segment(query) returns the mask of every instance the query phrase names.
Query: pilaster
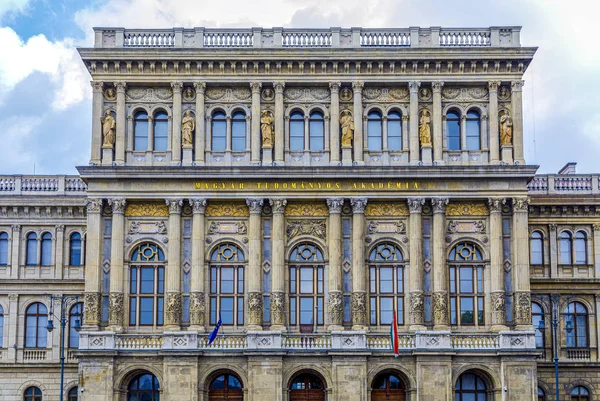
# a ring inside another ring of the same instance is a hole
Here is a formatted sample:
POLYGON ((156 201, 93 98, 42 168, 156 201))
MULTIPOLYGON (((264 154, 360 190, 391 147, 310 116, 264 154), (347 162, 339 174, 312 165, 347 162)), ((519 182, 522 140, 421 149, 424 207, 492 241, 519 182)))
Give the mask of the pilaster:
POLYGON ((166 273, 166 296, 164 312, 165 314, 165 330, 179 330, 182 310, 181 285, 181 211, 183 203, 183 199, 165 199, 169 209, 168 232, 168 242, 169 246, 168 259, 168 263, 166 273))
MULTIPOLYGON (((593 238, 594 272, 595 277, 598 278, 600 277, 600 223, 595 223, 597 224, 593 224, 593 238)), ((598 338, 600 342, 600 337, 598 337, 598 338)), ((597 325, 600 327, 600 324, 597 325)))
POLYGON ((87 218, 87 233, 85 278, 84 311, 84 325, 87 330, 97 330, 101 319, 100 298, 101 270, 102 228, 101 219, 102 199, 98 198, 86 198, 87 218))
POLYGON ((124 211, 126 204, 126 200, 122 198, 115 198, 107 200, 112 209, 111 254, 110 299, 109 297, 109 324, 110 330, 117 332, 122 331, 124 312, 124 296, 123 292, 124 284, 124 228, 125 222, 124 215, 124 211))
POLYGON ((351 205, 353 210, 352 251, 352 283, 353 289, 351 301, 352 323, 353 323, 352 330, 368 330, 367 311, 367 279, 365 263, 365 248, 364 244, 365 232, 365 218, 364 211, 368 201, 368 198, 352 198, 351 205))
POLYGON ((438 197, 431 200, 433 211, 432 238, 433 285, 432 304, 434 323, 434 330, 449 330, 449 325, 448 281, 448 270, 446 265, 445 250, 445 216, 446 206, 449 202, 449 198, 438 197))
POLYGON ((501 83, 500 81, 488 81, 489 95, 489 133, 490 141, 489 145, 490 153, 490 164, 500 164, 499 145, 500 141, 499 136, 498 113, 498 89, 501 83))
POLYGON ((529 265, 528 217, 529 198, 525 197, 513 198, 513 222, 512 226, 513 234, 513 284, 515 291, 515 297, 514 301, 516 330, 532 330, 531 319, 531 299, 530 288, 529 265))
POLYGON ((101 161, 102 133, 102 125, 101 120, 103 113, 103 82, 97 81, 91 81, 92 91, 92 114, 93 112, 92 127, 91 155, 90 164, 100 165, 101 161))
POLYGON ((523 145, 524 147, 523 128, 523 116, 522 93, 522 88, 524 84, 524 81, 515 81, 511 82, 511 104, 513 124, 513 153, 514 161, 525 165, 523 145))
POLYGON ((248 232, 249 241, 249 245, 248 299, 247 305, 248 325, 248 330, 255 331, 262 330, 263 302, 261 287, 262 269, 262 243, 261 234, 262 230, 261 223, 261 218, 262 208, 264 201, 262 198, 249 198, 245 200, 250 212, 248 232))
POLYGON ((502 206, 506 201, 501 198, 489 198, 488 203, 490 214, 490 254, 491 276, 491 299, 492 321, 492 331, 498 331, 507 330, 506 321, 506 308, 504 288, 503 247, 502 216, 502 206))
POLYGON ((173 93, 173 108, 172 131, 172 155, 171 159, 173 164, 177 164, 181 162, 181 155, 182 149, 181 140, 182 102, 182 88, 183 86, 181 82, 172 82, 171 85, 173 93))
POLYGON ((341 83, 337 82, 329 82, 330 92, 330 165, 339 165, 340 161, 340 133, 339 110, 339 90, 341 83))
POLYGON ((251 82, 250 86, 252 93, 252 102, 251 111, 252 115, 251 124, 251 163, 255 165, 260 164, 261 137, 260 126, 261 101, 260 94, 262 83, 258 82, 251 82))
POLYGON ((61 224, 55 226, 56 237, 55 246, 55 263, 54 261, 55 269, 55 277, 62 280, 63 276, 64 253, 65 245, 64 234, 65 226, 61 224))
MULTIPOLYGON (((19 251, 21 242, 21 224, 16 224, 12 226, 11 247, 10 260, 11 267, 10 278, 15 279, 19 277, 19 263, 21 256, 19 251)), ((24 249, 25 252, 25 246, 24 249)))
POLYGON ((436 81, 432 83, 433 101, 433 153, 434 165, 444 165, 443 156, 443 145, 442 122, 442 106, 441 93, 444 83, 441 81, 436 81))
POLYGON ((272 225, 272 282, 271 305, 271 330, 278 331, 285 331, 285 318, 286 314, 285 301, 285 275, 284 268, 285 256, 284 252, 285 248, 285 221, 284 212, 287 204, 287 200, 282 198, 275 198, 269 200, 273 212, 272 225))
POLYGON ((276 165, 284 165, 284 114, 283 93, 285 86, 285 82, 274 82, 273 84, 275 92, 275 141, 274 146, 275 150, 274 155, 276 165))
POLYGON ((190 281, 191 296, 190 299, 190 329, 203 332, 205 328, 205 312, 206 308, 205 301, 204 285, 205 269, 204 263, 205 255, 205 210, 207 203, 206 198, 190 198, 189 202, 193 209, 192 226, 192 265, 190 281))
POLYGON ((425 198, 409 198, 407 201, 410 215, 409 220, 410 243, 409 246, 410 257, 409 280, 409 305, 410 327, 410 331, 425 330, 423 280, 422 262, 423 264, 422 233, 422 207, 425 202, 425 198))
POLYGON ((364 164, 364 155, 363 151, 364 147, 363 126, 363 116, 362 93, 364 86, 364 82, 360 81, 354 81, 352 84, 354 96, 353 97, 353 106, 354 128, 354 137, 353 141, 354 153, 354 162, 359 165, 364 164))
POLYGON ((123 165, 125 162, 125 137, 126 115, 126 106, 125 102, 126 86, 126 82, 117 82, 115 85, 117 89, 117 101, 116 124, 115 160, 117 165, 123 165))
POLYGON ((327 198, 326 200, 329 211, 329 229, 328 233, 329 261, 329 275, 328 280, 329 288, 329 292, 328 296, 330 324, 328 328, 330 331, 337 330, 343 330, 343 305, 342 282, 342 257, 343 253, 342 246, 342 225, 341 212, 344 202, 344 198, 327 198))
POLYGON ((195 151, 194 158, 196 165, 203 165, 205 162, 205 144, 206 140, 205 121, 205 96, 206 84, 203 82, 195 82, 194 87, 196 91, 195 120, 196 120, 195 127, 196 132, 195 139, 195 151))
POLYGON ((417 81, 410 81, 409 84, 410 101, 409 108, 409 159, 411 165, 418 165, 420 160, 419 149, 419 129, 418 125, 419 123, 418 108, 419 110, 418 92, 421 82, 417 81))

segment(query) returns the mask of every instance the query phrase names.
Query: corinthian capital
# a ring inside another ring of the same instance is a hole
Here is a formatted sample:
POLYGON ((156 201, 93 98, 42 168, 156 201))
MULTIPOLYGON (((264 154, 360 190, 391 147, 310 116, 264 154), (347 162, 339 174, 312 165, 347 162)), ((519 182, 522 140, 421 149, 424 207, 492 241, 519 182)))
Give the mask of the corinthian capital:
POLYGON ((189 201, 193 208, 193 213, 196 214, 204 214, 207 203, 207 199, 205 198, 190 198, 189 201))
POLYGON ((340 213, 344 203, 344 199, 342 198, 327 198, 326 201, 330 214, 338 214, 340 213))
POLYGON ((117 93, 125 93, 126 88, 127 84, 126 82, 120 81, 115 83, 115 86, 117 90, 117 93))
POLYGON ((262 211, 262 207, 265 201, 261 198, 246 198, 246 203, 249 209, 250 213, 261 213, 262 211))
POLYGON ((501 84, 501 81, 489 81, 488 83, 488 87, 490 92, 495 91, 497 91, 501 84))
POLYGON ((172 214, 180 214, 183 203, 183 199, 178 199, 173 198, 171 199, 167 199, 165 200, 167 205, 169 209, 169 213, 172 214))
POLYGON ((511 88, 513 92, 518 91, 522 91, 522 89, 524 85, 524 81, 523 80, 519 80, 517 81, 512 81, 511 84, 511 88))
POLYGON ((204 82, 194 82, 193 85, 197 93, 202 93, 203 95, 206 89, 206 83, 204 82))
POLYGON ((261 89, 263 83, 255 81, 250 83, 250 86, 252 93, 259 93, 261 89))
POLYGON ((329 85, 331 93, 338 93, 340 88, 341 84, 340 82, 330 82, 329 85))
POLYGON ((440 197, 436 197, 431 199, 432 206, 434 214, 435 213, 445 213, 446 206, 449 202, 449 198, 440 197))
POLYGON ((407 199, 407 203, 409 208, 409 212, 412 213, 421 213, 422 211, 422 206, 423 206, 425 202, 425 198, 413 197, 407 199))
POLYGON ((103 82, 99 81, 90 81, 91 87, 92 85, 93 92, 102 92, 103 90, 103 82))
POLYGON ((283 91, 285 87, 285 83, 281 81, 277 81, 273 83, 273 86, 276 93, 283 93, 283 91))
POLYGON ((487 202, 490 210, 490 213, 500 213, 501 211, 502 205, 505 203, 505 199, 501 198, 493 198, 489 197, 487 202))
POLYGON ((183 87, 183 83, 181 82, 175 81, 177 82, 171 82, 171 87, 174 93, 181 93, 181 91, 183 87))
POLYGON ((415 93, 417 93, 418 90, 421 85, 421 82, 419 81, 409 81, 408 85, 409 87, 410 92, 415 93))
POLYGON ((521 197, 519 198, 513 198, 513 210, 516 212, 527 212, 528 210, 530 200, 526 197, 521 197))
POLYGON ((432 89, 434 93, 438 92, 442 92, 441 91, 444 85, 444 82, 442 81, 435 81, 430 85, 432 85, 432 89))
POLYGON ((87 211, 87 213, 100 213, 102 206, 102 199, 100 198, 87 198, 85 202, 87 211))
POLYGON ((364 214, 364 211, 368 201, 368 198, 353 198, 350 200, 354 215, 355 214, 364 214))
POLYGON ((360 94, 362 91, 364 87, 364 82, 362 81, 354 81, 352 84, 353 89, 354 93, 360 94))
POLYGON ((269 199, 270 204, 272 208, 274 214, 283 214, 285 210, 285 208, 287 204, 287 200, 283 198, 275 198, 273 199, 269 199))
POLYGON ((111 199, 108 199, 108 203, 111 207, 114 214, 115 213, 121 214, 125 212, 124 211, 126 204, 126 199, 122 198, 115 198, 111 199))

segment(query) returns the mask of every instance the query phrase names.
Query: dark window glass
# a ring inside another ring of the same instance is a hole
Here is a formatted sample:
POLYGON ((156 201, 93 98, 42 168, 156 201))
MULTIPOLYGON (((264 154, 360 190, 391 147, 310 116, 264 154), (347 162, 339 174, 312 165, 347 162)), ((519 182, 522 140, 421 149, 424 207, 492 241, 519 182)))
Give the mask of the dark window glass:
POLYGON ((568 265, 572 264, 572 258, 571 254, 572 248, 572 238, 570 232, 562 232, 560 236, 560 244, 561 264, 568 265))
POLYGON ((79 302, 71 307, 69 315, 69 337, 68 348, 78 348, 79 344, 79 332, 75 328, 78 324, 80 327, 83 323, 82 319, 83 317, 83 303, 79 302))
POLYGON ((25 348, 45 348, 47 345, 47 336, 48 332, 46 328, 48 321, 48 312, 46 306, 41 303, 34 303, 27 308, 25 318, 25 348))
POLYGON ((151 374, 147 373, 138 376, 131 381, 128 387, 127 401, 160 401, 160 386, 157 378, 151 374))
POLYGON ((52 234, 48 233, 44 233, 42 236, 41 247, 41 266, 52 266, 52 234))
POLYGON ((0 266, 6 266, 8 263, 8 234, 5 232, 0 232, 0 266))
POLYGON ((246 116, 244 112, 238 111, 233 114, 232 123, 232 151, 246 151, 246 116))
POLYGON ((543 238, 541 233, 537 231, 532 233, 530 240, 530 256, 532 265, 543 265, 543 238))
POLYGON ((587 259, 586 234, 580 231, 575 234, 575 264, 587 264, 587 259))
POLYGON ((586 387, 580 386, 578 386, 573 388, 570 395, 571 397, 571 401, 587 401, 591 398, 589 396, 589 392, 586 387))
POLYGON ((382 151, 382 118, 381 113, 374 111, 368 114, 367 127, 367 138, 368 140, 367 144, 368 150, 373 151, 382 151))
POLYGON ((70 391, 69 389, 68 397, 68 401, 78 401, 78 387, 73 387, 70 391))
POLYGON ((134 150, 139 151, 144 150, 148 150, 148 115, 145 111, 141 111, 136 113, 134 119, 134 150))
POLYGON ((309 125, 310 150, 315 151, 322 151, 324 148, 324 121, 323 114, 319 112, 314 112, 310 114, 309 125))
POLYGON ((82 266, 82 244, 81 235, 78 233, 73 233, 70 237, 70 266, 82 266))
POLYGON ((37 255, 37 236, 34 232, 27 235, 27 245, 26 264, 29 266, 34 266, 38 264, 37 255))
POLYGON ((570 302, 567 307, 564 314, 566 341, 566 346, 569 348, 589 348, 588 329, 588 312, 586 307, 580 302, 570 302), (566 329, 570 327, 570 331, 566 329))
POLYGON ((219 111, 212 114, 212 125, 211 123, 212 131, 212 151, 226 151, 226 136, 227 132, 226 123, 226 117, 224 113, 219 111))
POLYGON ((467 150, 480 150, 481 146, 480 135, 480 116, 478 112, 474 111, 470 111, 467 113, 466 126, 466 130, 467 150))
POLYGON ((446 127, 447 145, 449 150, 460 150, 461 146, 460 117, 458 113, 454 111, 447 112, 446 121, 446 127))
MULTIPOLYGON (((316 376, 312 374, 308 373, 304 373, 299 375, 294 378, 290 386, 292 400, 298 398, 293 396, 297 393, 293 392, 296 390, 324 390, 324 386, 322 381, 316 376)), ((307 393, 306 399, 313 399, 309 394, 315 394, 313 393, 307 393)), ((320 398, 313 398, 316 399, 320 398)))
POLYGON ((42 393, 40 389, 36 387, 30 387, 25 390, 24 395, 24 401, 42 401, 42 393))
POLYGON ((397 151, 402 149, 402 117, 399 112, 393 111, 388 114, 387 126, 388 136, 388 150, 393 151, 397 151))
POLYGON ((455 385, 455 401, 487 401, 487 388, 483 380, 477 375, 470 373, 463 373, 458 379, 455 385))
POLYGON ((532 308, 532 324, 535 330, 536 346, 538 348, 544 348, 544 332, 539 329, 540 323, 544 318, 543 311, 541 307, 538 303, 532 302, 531 306, 532 308))
POLYGON ((290 150, 295 151, 300 151, 304 150, 304 115, 300 112, 293 112, 290 117, 290 150))
POLYGON ((168 146, 168 117, 166 112, 160 111, 155 114, 154 119, 154 151, 166 151, 168 146))

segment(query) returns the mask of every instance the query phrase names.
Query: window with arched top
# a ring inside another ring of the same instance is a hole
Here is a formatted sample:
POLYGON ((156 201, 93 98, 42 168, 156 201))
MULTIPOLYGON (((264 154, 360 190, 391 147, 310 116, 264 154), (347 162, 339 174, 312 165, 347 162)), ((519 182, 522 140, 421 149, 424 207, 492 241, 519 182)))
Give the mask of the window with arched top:
POLYGON ((461 150, 461 137, 460 116, 458 112, 451 110, 446 115, 446 127, 447 147, 449 151, 457 150, 461 150))
POLYGON ((387 123, 387 144, 388 150, 393 151, 398 151, 402 150, 402 114, 397 111, 393 111, 388 114, 387 123))
POLYGON ((572 264, 572 234, 566 231, 562 231, 560 235, 560 246, 561 264, 568 265, 572 264))
POLYGON ((290 145, 290 151, 300 151, 304 150, 304 132, 305 128, 304 115, 301 111, 293 111, 290 116, 290 145))
POLYGON ((221 111, 215 111, 212 115, 211 123, 212 145, 211 147, 212 151, 222 152, 226 150, 227 144, 227 121, 225 113, 221 111))
POLYGON ((153 136, 153 150, 158 151, 166 151, 168 147, 168 117, 167 113, 163 111, 158 111, 160 112, 155 113, 153 122, 154 126, 153 136))
POLYGON ((575 264, 587 264, 587 237, 584 231, 578 231, 575 235, 574 245, 575 259, 575 264))
POLYGON ((149 373, 144 373, 134 378, 129 384, 127 394, 127 401, 160 401, 160 385, 158 379, 153 375, 149 373))
POLYGON ((290 401, 325 401, 325 385, 319 377, 311 373, 301 373, 292 379, 289 388, 289 397, 290 401))
POLYGON ((217 376, 209 383, 208 401, 243 401, 243 385, 240 379, 235 375, 229 373, 225 373, 217 376))
POLYGON ((544 265, 543 250, 543 238, 542 234, 538 231, 534 231, 531 235, 530 240, 530 263, 533 265, 544 265))
POLYGON ((48 332, 46 328, 48 321, 48 312, 47 307, 40 302, 31 304, 26 310, 25 317, 25 348, 46 348, 47 344, 47 336, 48 332))
POLYGON ((69 264, 71 266, 82 266, 83 259, 82 256, 82 241, 81 234, 77 233, 73 233, 70 237, 70 241, 69 264))
POLYGON ((566 343, 566 347, 571 348, 589 348, 589 326, 588 311, 585 305, 580 302, 575 301, 568 304, 564 312, 566 343))
POLYGON ((393 323, 394 310, 396 313, 398 325, 404 324, 404 265, 402 252, 397 245, 389 242, 385 242, 376 245, 371 251, 369 255, 369 279, 370 325, 389 325, 393 323))
POLYGON ((314 244, 309 242, 305 242, 297 245, 290 254, 289 265, 289 324, 292 326, 298 326, 301 332, 312 332, 315 325, 319 326, 324 324, 324 259, 322 250, 314 244))
POLYGON ((570 396, 571 401, 588 401, 590 400, 590 396, 589 392, 587 388, 582 386, 577 386, 572 389, 570 396))
POLYGON ((3 342, 4 324, 4 310, 1 304, 0 306, 0 348, 3 348, 3 342))
POLYGON ((533 301, 531 305, 532 311, 532 324, 534 328, 535 332, 536 346, 538 348, 544 348, 545 343, 544 342, 544 332, 539 329, 540 325, 540 322, 544 320, 544 314, 541 305, 533 301))
POLYGON ((27 388, 24 393, 23 398, 24 401, 42 401, 42 393, 40 389, 36 387, 32 386, 27 388))
POLYGON ((83 302, 78 302, 71 307, 69 313, 68 326, 69 334, 68 347, 75 349, 79 347, 79 333, 76 328, 78 326, 80 327, 83 323, 83 302))
POLYGON ((367 146, 368 150, 373 151, 382 151, 382 116, 380 112, 376 111, 372 111, 368 113, 367 120, 367 146))
POLYGON ((144 111, 138 111, 134 116, 134 136, 133 151, 144 151, 148 150, 148 114, 144 111))
POLYGON ((540 387, 538 385, 537 390, 537 400, 540 401, 545 401, 545 394, 544 390, 540 387))
POLYGON ((455 401, 487 401, 487 387, 482 378, 475 374, 466 372, 462 374, 458 379, 455 385, 455 401))
POLYGON ((460 242, 451 249, 449 256, 450 302, 450 316, 452 325, 484 325, 484 266, 482 253, 478 246, 470 242, 460 242))
POLYGON ((37 233, 30 233, 27 235, 26 256, 26 266, 34 266, 38 265, 37 250, 38 243, 37 238, 37 233))
POLYGON ((466 144, 468 150, 481 150, 481 130, 480 115, 476 110, 471 110, 467 112, 466 121, 466 144))
POLYGON ((8 265, 8 233, 4 232, 0 232, 0 266, 4 266, 8 265))
POLYGON ((70 389, 68 393, 68 401, 78 401, 78 387, 74 387, 70 389))
POLYGON ((164 289, 165 257, 162 249, 153 243, 147 242, 138 245, 132 250, 130 262, 129 317, 129 326, 159 326, 163 325, 164 302, 164 289))
POLYGON ((52 266, 52 234, 47 232, 42 235, 41 246, 41 266, 52 266))
POLYGON ((222 243, 212 252, 210 260, 210 325, 216 325, 220 317, 223 325, 231 325, 244 326, 244 320, 245 267, 246 262, 244 252, 236 245, 232 243, 222 243))
POLYGON ((371 401, 405 401, 406 397, 404 384, 397 375, 390 373, 382 373, 375 378, 372 385, 371 397, 371 401))
POLYGON ((233 113, 232 120, 231 134, 232 136, 232 151, 242 152, 246 150, 246 114, 242 111, 237 111, 233 113))
POLYGON ((311 151, 320 151, 324 150, 324 120, 323 113, 317 111, 310 113, 309 122, 309 146, 311 151))

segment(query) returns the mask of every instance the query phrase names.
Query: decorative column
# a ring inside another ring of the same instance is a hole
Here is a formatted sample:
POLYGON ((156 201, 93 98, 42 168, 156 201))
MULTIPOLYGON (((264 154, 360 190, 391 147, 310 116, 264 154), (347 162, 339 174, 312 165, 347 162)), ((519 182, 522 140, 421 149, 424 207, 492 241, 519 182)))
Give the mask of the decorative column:
POLYGON ((116 198, 107 200, 112 209, 111 254, 110 253, 111 263, 110 288, 109 309, 109 326, 111 331, 120 332, 123 330, 124 306, 124 273, 124 237, 125 223, 124 212, 126 204, 126 200, 122 198, 116 198))
MULTIPOLYGON (((8 309, 3 312, 8 315, 9 319, 8 329, 6 333, 8 334, 7 338, 8 342, 7 344, 17 344, 19 333, 19 328, 17 324, 19 313, 18 304, 19 306, 19 294, 15 293, 8 293, 8 309)), ((9 360, 16 361, 17 355, 17 347, 12 346, 8 346, 6 350, 7 359, 9 360)))
POLYGON ((422 235, 422 207, 425 202, 425 198, 409 198, 407 201, 410 215, 409 220, 409 231, 410 235, 409 258, 410 262, 409 275, 409 301, 410 331, 425 330, 423 280, 423 271, 422 266, 423 262, 422 235))
POLYGON ((467 144, 466 127, 466 118, 467 120, 466 114, 460 116, 460 131, 461 139, 460 137, 461 147, 461 159, 463 164, 468 164, 469 161, 467 144))
MULTIPOLYGON (((262 249, 261 226, 261 213, 264 200, 261 198, 249 198, 245 200, 250 211, 248 233, 249 241, 248 245, 249 249, 248 268, 248 298, 247 302, 248 316, 248 330, 262 330, 263 306, 263 298, 261 289, 262 267, 262 249)), ((280 272, 283 273, 283 267, 280 272)))
POLYGON ((353 142, 354 152, 354 162, 359 165, 364 164, 364 157, 363 120, 362 91, 365 83, 361 81, 356 81, 352 83, 354 95, 353 100, 354 134, 353 142))
POLYGON ((492 330, 495 331, 507 330, 506 321, 506 310, 504 284, 503 251, 502 212, 502 205, 506 202, 501 198, 488 198, 488 204, 490 211, 490 246, 491 284, 492 330))
POLYGON ((368 198, 352 198, 351 203, 353 211, 352 250, 352 282, 353 290, 351 300, 352 322, 353 323, 352 330, 368 330, 367 311, 367 279, 365 263, 365 249, 364 245, 365 237, 365 218, 364 211, 368 201, 368 198))
POLYGON ((250 86, 252 93, 252 101, 251 112, 252 116, 251 123, 251 162, 254 166, 260 164, 261 137, 260 126, 261 111, 260 110, 261 105, 260 98, 260 93, 262 85, 260 82, 251 82, 250 86))
POLYGON ((205 249, 205 210, 207 203, 206 198, 193 198, 188 200, 193 209, 192 226, 192 262, 190 284, 191 289, 190 306, 190 330, 195 330, 203 333, 205 329, 205 313, 206 309, 204 287, 205 267, 204 269, 205 249))
POLYGON ((204 165, 205 159, 205 108, 205 94, 206 84, 203 82, 195 82, 194 87, 196 91, 195 120, 195 156, 194 158, 196 165, 204 165))
POLYGON ((116 82, 117 94, 117 101, 116 124, 116 132, 115 155, 115 161, 117 165, 123 165, 125 162, 125 138, 126 114, 125 102, 126 86, 126 82, 116 82))
POLYGON ((512 226, 513 232, 513 261, 513 284, 515 297, 514 301, 516 330, 533 330, 531 319, 531 299, 530 286, 529 263, 528 219, 528 213, 529 199, 525 197, 513 198, 513 222, 512 226))
POLYGON ((443 145, 442 122, 442 98, 441 93, 444 83, 441 81, 432 82, 433 102, 433 153, 434 165, 444 165, 443 156, 443 145))
POLYGON ((84 309, 84 325, 87 330, 98 330, 101 319, 101 300, 100 287, 102 236, 101 212, 102 206, 102 199, 98 198, 86 198, 87 216, 87 226, 85 278, 84 309))
POLYGON ((511 82, 511 104, 513 124, 513 141, 514 161, 520 164, 525 164, 523 146, 524 146, 523 129, 522 88, 524 84, 524 81, 515 81, 511 82))
POLYGON ((489 95, 489 133, 490 141, 489 145, 490 155, 490 164, 494 164, 496 165, 500 163, 499 148, 500 141, 499 136, 498 113, 498 89, 501 83, 500 81, 488 81, 489 95))
MULTIPOLYGON (((19 276, 20 249, 21 237, 21 225, 17 224, 12 225, 11 247, 10 260, 11 268, 10 277, 16 280, 19 276)), ((26 246, 24 246, 22 251, 26 252, 26 246)))
POLYGON ((600 223, 595 223, 597 224, 593 224, 593 241, 594 249, 593 247, 594 263, 594 270, 596 278, 600 277, 600 223))
POLYGON ((285 86, 285 82, 274 82, 275 96, 275 141, 274 146, 275 150, 274 155, 276 165, 284 165, 284 114, 283 93, 285 86))
POLYGON ((173 97, 172 142, 172 154, 171 159, 174 165, 181 162, 181 153, 182 151, 181 140, 182 100, 182 90, 183 84, 180 82, 172 82, 171 85, 173 93, 173 97))
POLYGON ((182 301, 180 288, 181 284, 181 214, 183 199, 167 199, 166 203, 169 209, 168 232, 168 239, 169 249, 168 262, 166 274, 166 292, 165 311, 165 330, 179 330, 182 310, 182 301))
POLYGON ((56 233, 56 237, 55 248, 56 252, 55 259, 55 277, 58 279, 62 279, 63 277, 64 250, 65 246, 64 236, 64 232, 65 226, 61 224, 55 227, 56 233))
POLYGON ((557 224, 549 224, 549 247, 548 245, 549 250, 550 272, 550 278, 558 278, 558 251, 557 228, 557 224))
POLYGON ((272 226, 272 282, 271 305, 271 330, 282 331, 286 331, 285 322, 285 278, 284 265, 285 257, 284 253, 285 245, 284 241, 285 237, 285 221, 284 212, 287 204, 287 200, 282 198, 269 199, 273 211, 272 226))
POLYGON ((336 330, 343 330, 343 304, 342 281, 342 259, 343 255, 342 244, 342 225, 341 212, 344 202, 344 198, 327 198, 326 200, 329 211, 329 229, 328 233, 329 263, 329 275, 328 279, 329 289, 329 312, 330 320, 329 331, 336 330))
POLYGON ((418 108, 419 110, 418 92, 421 82, 417 81, 410 81, 409 84, 410 99, 409 112, 409 159, 411 165, 418 165, 420 160, 419 149, 419 129, 418 125, 419 123, 418 108))
POLYGON ((433 217, 432 232, 431 237, 432 241, 433 283, 432 305, 434 321, 434 330, 449 330, 449 317, 448 286, 448 270, 446 266, 445 249, 445 212, 449 199, 440 197, 441 198, 432 198, 433 217))
POLYGON ((92 130, 91 153, 91 157, 90 162, 97 165, 101 164, 101 148, 103 140, 102 135, 102 126, 101 119, 103 116, 103 82, 97 82, 91 81, 93 100, 93 109, 92 130))
POLYGON ((340 133, 339 110, 339 89, 342 83, 338 82, 329 82, 330 92, 330 165, 337 166, 340 162, 340 133))

